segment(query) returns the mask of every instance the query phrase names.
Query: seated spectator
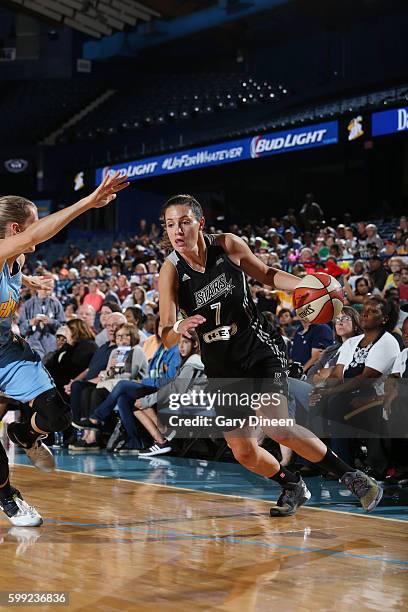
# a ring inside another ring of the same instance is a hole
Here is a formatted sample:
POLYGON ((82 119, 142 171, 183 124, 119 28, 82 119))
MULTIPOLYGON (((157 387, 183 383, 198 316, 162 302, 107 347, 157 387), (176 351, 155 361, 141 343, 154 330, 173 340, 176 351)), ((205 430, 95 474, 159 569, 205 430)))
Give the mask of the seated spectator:
POLYGON ((146 292, 146 301, 154 302, 154 303, 158 304, 159 300, 159 273, 155 274, 151 280, 151 285, 150 283, 151 288, 150 290, 146 292))
POLYGON ((67 349, 68 345, 68 340, 70 337, 70 333, 69 329, 67 325, 64 325, 57 329, 55 336, 56 340, 56 350, 46 354, 43 361, 46 368, 50 371, 48 364, 55 358, 60 359, 63 352, 67 349))
POLYGON ((96 336, 95 341, 98 346, 101 346, 108 341, 108 334, 106 329, 106 325, 110 315, 114 312, 118 312, 121 313, 121 308, 116 302, 106 301, 102 305, 100 311, 99 322, 102 329, 96 336))
POLYGON ((298 330, 293 337, 292 356, 292 361, 297 362, 302 364, 305 374, 309 369, 319 358, 324 349, 333 344, 332 331, 329 325, 325 324, 310 324, 306 321, 302 321, 302 329, 298 330))
POLYGON ((284 336, 291 340, 294 336, 298 328, 293 324, 292 311, 288 308, 281 308, 277 315, 277 321, 282 331, 284 336))
POLYGON ((89 283, 89 293, 84 297, 83 304, 86 305, 90 305, 94 308, 95 312, 99 312, 100 309, 105 300, 105 296, 99 288, 97 281, 94 280, 89 283))
POLYGON ((147 270, 146 265, 142 263, 138 263, 135 267, 134 274, 135 279, 133 280, 136 282, 140 285, 144 285, 146 281, 147 275, 147 270))
POLYGON ((139 382, 132 380, 121 380, 103 402, 93 409, 88 418, 76 421, 75 425, 84 429, 100 429, 107 418, 112 414, 116 406, 128 437, 126 447, 128 451, 140 449, 140 439, 136 421, 133 414, 135 400, 151 393, 166 384, 175 377, 180 361, 180 355, 177 343, 168 350, 161 343, 149 365, 149 373, 139 382))
POLYGON ((396 242, 393 238, 388 239, 384 240, 384 246, 380 251, 380 253, 379 253, 381 257, 385 257, 387 258, 392 257, 398 254, 396 242))
POLYGON ((341 348, 344 342, 353 337, 361 334, 362 330, 359 319, 359 315, 354 308, 348 306, 344 306, 340 314, 334 320, 334 344, 330 345, 323 351, 318 359, 308 370, 306 379, 308 383, 317 384, 326 380, 333 372, 337 363, 341 348))
POLYGON ((131 290, 126 276, 121 274, 118 278, 117 284, 118 288, 116 293, 121 303, 125 300, 125 299, 131 292, 131 290))
MULTIPOLYGON (((350 253, 354 253, 357 247, 358 242, 357 239, 354 234, 354 230, 353 227, 349 226, 345 228, 345 244, 346 248, 350 253)), ((361 271, 360 274, 361 276, 361 271)))
POLYGON ((109 282, 105 281, 100 281, 99 286, 100 290, 104 293, 105 297, 105 299, 104 303, 108 302, 112 302, 117 304, 120 305, 120 301, 118 296, 115 290, 110 286, 109 282))
MULTIPOLYGON (((141 308, 136 306, 131 306, 126 309, 124 313, 128 323, 136 325, 139 335, 140 341, 140 345, 142 348, 147 337, 146 333, 142 331, 143 321, 144 317, 141 308)), ((157 347, 153 351, 149 358, 153 355, 157 347)))
MULTIPOLYGON (((319 401, 324 401, 323 408, 328 418, 334 423, 333 430, 338 441, 342 439, 339 434, 344 436, 342 448, 337 445, 336 451, 343 460, 353 462, 349 448, 348 439, 356 430, 379 431, 383 426, 383 410, 381 398, 384 392, 384 381, 391 372, 396 358, 400 352, 398 341, 388 332, 395 327, 397 316, 395 305, 378 296, 372 296, 364 302, 360 320, 360 324, 364 333, 348 339, 341 347, 336 366, 331 376, 326 381, 325 387, 317 389, 310 398, 310 405, 314 406, 319 401)), ((382 448, 381 438, 369 438, 367 442, 367 462, 376 475, 383 475, 387 467, 386 461, 382 448)))
POLYGON ((376 288, 381 292, 383 289, 386 282, 388 276, 387 272, 384 267, 381 258, 377 255, 373 255, 369 257, 368 262, 369 271, 368 273, 372 284, 374 288, 376 288))
POLYGON ((125 309, 131 306, 140 306, 143 310, 143 306, 146 301, 146 291, 143 287, 135 285, 132 290, 132 293, 128 295, 125 299, 122 304, 122 308, 125 309))
POLYGON ((377 249, 379 252, 383 247, 383 242, 382 238, 378 235, 378 231, 376 225, 374 224, 368 224, 365 228, 367 237, 366 240, 366 245, 374 245, 377 249))
POLYGON ((26 337, 28 343, 43 359, 47 353, 56 350, 56 343, 55 334, 57 329, 66 321, 64 312, 61 304, 57 298, 53 297, 51 286, 49 290, 38 290, 35 296, 25 302, 19 314, 19 326, 21 334, 26 337))
POLYGON ((65 305, 64 312, 67 321, 77 318, 76 312, 77 308, 76 304, 72 303, 68 303, 65 305))
POLYGON ((97 349, 89 363, 88 367, 81 372, 64 387, 65 393, 70 396, 71 407, 73 414, 73 421, 77 423, 84 414, 88 414, 91 409, 101 401, 101 395, 105 396, 109 393, 103 389, 97 390, 97 384, 100 380, 99 376, 101 371, 106 369, 110 354, 116 346, 115 341, 115 336, 117 329, 127 321, 122 313, 112 313, 109 318, 106 326, 108 333, 108 342, 97 349))
POLYGON ((396 288, 398 287, 398 283, 396 283, 400 281, 400 276, 402 268, 404 265, 402 258, 398 257, 391 257, 388 261, 388 266, 390 273, 387 278, 384 287, 383 292, 392 287, 396 288))
MULTIPOLYGON (((309 397, 313 389, 313 385, 321 385, 333 372, 337 362, 342 344, 351 337, 361 334, 362 330, 359 323, 359 316, 355 309, 349 306, 344 306, 341 313, 334 320, 334 343, 326 348, 321 354, 319 358, 308 370, 306 381, 297 379, 290 376, 288 380, 289 386, 288 406, 289 416, 296 418, 299 423, 298 408, 302 408, 305 421, 308 421, 309 405, 309 397)), ((300 471, 305 475, 315 475, 316 471, 313 465, 299 457, 298 460, 302 465, 300 471)), ((286 466, 292 458, 292 451, 280 444, 282 456, 286 466)), ((335 448, 335 441, 332 440, 332 448, 335 448)))
MULTIPOLYGON (((60 341, 60 348, 48 358, 45 364, 52 377, 58 389, 65 401, 69 402, 69 398, 65 392, 65 386, 88 366, 90 361, 97 349, 94 339, 94 334, 83 321, 76 319, 68 322, 67 325, 61 328, 57 332, 57 341, 59 334, 63 335, 65 342, 60 341)), ((65 430, 63 434, 64 446, 74 442, 74 431, 72 427, 65 430)))
POLYGON ((384 297, 387 301, 390 300, 394 301, 398 309, 398 320, 396 326, 399 330, 402 330, 403 323, 408 316, 408 312, 403 311, 400 307, 400 298, 399 289, 396 287, 391 287, 385 291, 384 297))
POLYGON ((353 291, 348 281, 349 272, 344 275, 344 288, 346 296, 348 301, 356 310, 360 311, 363 303, 367 297, 371 296, 371 288, 370 283, 368 279, 364 277, 360 277, 355 280, 355 290, 353 291))
POLYGON ((192 382, 205 378, 204 367, 200 357, 200 349, 198 337, 195 331, 190 332, 192 339, 181 336, 178 344, 180 355, 182 359, 175 378, 157 391, 136 400, 134 414, 137 419, 145 428, 153 439, 155 443, 148 448, 139 452, 140 457, 147 457, 167 453, 171 451, 170 436, 165 437, 160 430, 157 412, 158 402, 160 407, 164 407, 168 401, 172 393, 186 393, 192 382))
POLYGON ((81 320, 96 334, 95 325, 96 312, 92 305, 81 304, 78 308, 77 313, 77 318, 81 320))
POLYGON ((407 304, 408 302, 408 266, 404 265, 401 270, 401 276, 400 281, 398 286, 400 298, 402 304, 407 304))
POLYGON ((117 382, 124 379, 129 380, 131 379, 140 380, 148 375, 148 363, 145 355, 140 346, 139 332, 136 326, 131 324, 126 323, 117 330, 115 335, 116 347, 110 355, 106 370, 101 372, 100 376, 101 380, 98 384, 98 388, 106 388, 109 392, 116 386, 117 382))
POLYGON ((316 257, 313 253, 312 249, 308 247, 305 247, 301 249, 298 261, 303 265, 305 269, 307 274, 312 274, 317 271, 319 266, 316 263, 316 257))

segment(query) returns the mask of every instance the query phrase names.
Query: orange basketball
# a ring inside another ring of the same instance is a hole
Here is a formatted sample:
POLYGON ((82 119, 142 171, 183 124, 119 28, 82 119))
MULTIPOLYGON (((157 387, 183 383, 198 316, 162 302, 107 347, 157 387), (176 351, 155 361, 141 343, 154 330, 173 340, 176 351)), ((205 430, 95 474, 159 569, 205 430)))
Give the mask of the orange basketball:
POLYGON ((341 313, 344 301, 344 296, 343 289, 339 282, 333 277, 325 273, 308 274, 300 281, 293 293, 293 304, 297 314, 301 320, 305 320, 311 323, 328 323, 341 313))

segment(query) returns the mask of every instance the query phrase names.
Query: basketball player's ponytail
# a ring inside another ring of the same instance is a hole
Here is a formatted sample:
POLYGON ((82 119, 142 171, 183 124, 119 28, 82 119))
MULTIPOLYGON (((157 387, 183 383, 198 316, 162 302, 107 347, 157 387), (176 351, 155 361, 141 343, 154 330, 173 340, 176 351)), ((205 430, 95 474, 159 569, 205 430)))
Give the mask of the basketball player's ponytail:
POLYGON ((6 233, 7 223, 17 223, 21 225, 24 225, 32 210, 35 204, 28 199, 18 196, 9 195, 7 196, 0 197, 0 238, 4 238, 6 233))
POLYGON ((171 251, 173 247, 168 237, 165 225, 165 214, 167 209, 171 206, 175 206, 180 205, 189 206, 198 221, 203 215, 203 210, 200 204, 192 195, 186 194, 181 194, 170 197, 164 204, 161 210, 160 220, 163 230, 163 235, 159 245, 166 251, 171 251))

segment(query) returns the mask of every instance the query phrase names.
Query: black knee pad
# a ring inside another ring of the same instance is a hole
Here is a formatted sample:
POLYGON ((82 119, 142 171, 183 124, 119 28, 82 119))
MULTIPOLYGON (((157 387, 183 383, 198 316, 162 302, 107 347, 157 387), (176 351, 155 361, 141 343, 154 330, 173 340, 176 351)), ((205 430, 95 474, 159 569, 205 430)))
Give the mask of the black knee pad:
POLYGON ((57 389, 53 388, 43 393, 36 397, 32 405, 33 411, 37 413, 35 421, 39 429, 48 432, 62 431, 71 425, 72 415, 70 407, 63 399, 57 389))

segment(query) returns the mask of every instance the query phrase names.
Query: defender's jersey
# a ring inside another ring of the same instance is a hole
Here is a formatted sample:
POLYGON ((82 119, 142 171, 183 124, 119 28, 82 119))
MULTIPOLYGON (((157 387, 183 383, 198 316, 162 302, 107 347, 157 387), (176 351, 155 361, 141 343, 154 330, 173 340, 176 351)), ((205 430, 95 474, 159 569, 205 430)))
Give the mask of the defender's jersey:
POLYGON ((207 376, 219 377, 240 376, 257 362, 267 357, 275 358, 277 370, 284 370, 287 364, 285 345, 281 336, 258 311, 251 295, 245 275, 241 268, 232 262, 222 248, 217 244, 215 235, 206 235, 207 258, 204 272, 194 271, 178 252, 174 251, 167 258, 176 268, 179 280, 178 303, 184 318, 198 314, 206 318, 205 323, 196 328, 201 343, 201 354, 207 376))
POLYGON ((5 262, 3 268, 0 272, 0 345, 6 343, 9 339, 11 326, 15 312, 17 308, 20 297, 20 293, 22 278, 21 270, 19 264, 15 262, 11 274, 7 262, 5 262))

